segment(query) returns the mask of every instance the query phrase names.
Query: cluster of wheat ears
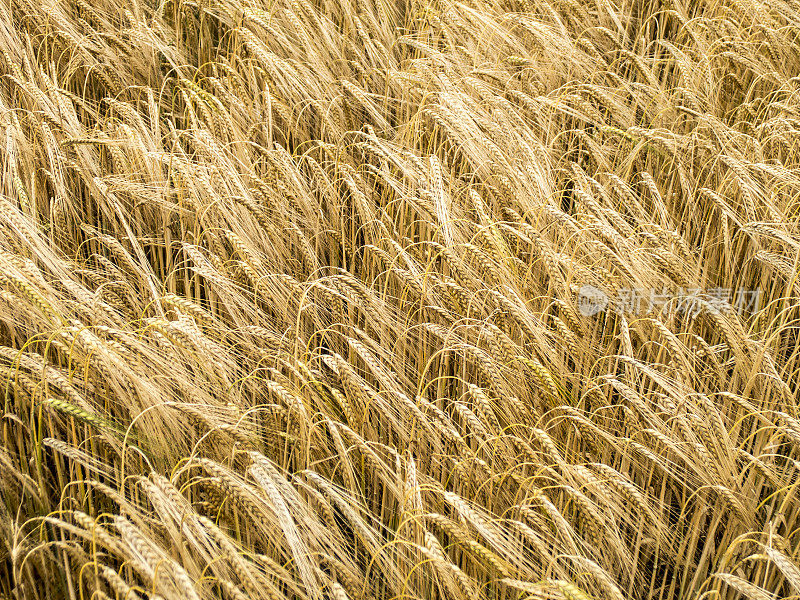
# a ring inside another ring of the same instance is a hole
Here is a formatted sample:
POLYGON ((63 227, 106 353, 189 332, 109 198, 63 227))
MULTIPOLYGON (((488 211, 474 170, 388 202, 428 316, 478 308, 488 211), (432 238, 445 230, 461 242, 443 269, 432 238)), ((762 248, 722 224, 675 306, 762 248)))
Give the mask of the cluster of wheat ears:
POLYGON ((800 1, 790 0, 5 0, 0 12, 0 599, 96 600, 397 600, 776 599, 800 596, 800 281, 800 1), (632 292, 669 301, 585 306, 587 288, 600 300, 632 292), (720 292, 744 291, 760 300, 744 306, 720 300, 720 292), (690 295, 696 310, 679 310, 690 295))

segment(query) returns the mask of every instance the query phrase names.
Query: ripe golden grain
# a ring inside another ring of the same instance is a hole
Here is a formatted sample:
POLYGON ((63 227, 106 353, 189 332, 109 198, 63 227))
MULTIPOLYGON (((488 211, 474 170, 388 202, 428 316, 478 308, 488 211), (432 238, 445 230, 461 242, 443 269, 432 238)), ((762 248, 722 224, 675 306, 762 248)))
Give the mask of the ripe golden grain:
POLYGON ((780 2, 602 2, 547 0, 438 2, 262 0, 160 3, 15 0, 0 7, 0 172, 0 368, 0 597, 320 600, 573 598, 682 600, 789 597, 800 592, 797 554, 789 546, 800 511, 795 484, 800 448, 797 335, 800 162, 798 6, 780 2), (577 299, 586 284, 602 290, 611 301, 596 314, 584 314, 577 299), (658 307, 617 304, 624 294, 665 296, 658 307), (696 311, 677 312, 677 301, 694 296, 696 311))

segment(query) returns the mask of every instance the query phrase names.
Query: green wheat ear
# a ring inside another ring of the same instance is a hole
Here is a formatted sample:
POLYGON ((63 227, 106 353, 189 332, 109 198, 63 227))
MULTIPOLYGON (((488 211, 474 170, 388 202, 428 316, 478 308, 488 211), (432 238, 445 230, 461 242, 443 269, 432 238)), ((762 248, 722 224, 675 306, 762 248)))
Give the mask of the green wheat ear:
MULTIPOLYGON (((121 440, 125 439, 126 435, 126 431, 113 422, 88 411, 66 401, 54 398, 49 398, 41 402, 45 405, 51 407, 61 413, 70 416, 94 427, 103 429, 112 433, 121 440)), ((127 439, 131 442, 139 444, 139 440, 137 435, 132 433, 127 433, 127 439)))
POLYGON ((53 408, 62 413, 71 416, 91 425, 113 430, 116 432, 120 431, 114 423, 70 403, 65 401, 53 398, 48 398, 42 403, 53 408))

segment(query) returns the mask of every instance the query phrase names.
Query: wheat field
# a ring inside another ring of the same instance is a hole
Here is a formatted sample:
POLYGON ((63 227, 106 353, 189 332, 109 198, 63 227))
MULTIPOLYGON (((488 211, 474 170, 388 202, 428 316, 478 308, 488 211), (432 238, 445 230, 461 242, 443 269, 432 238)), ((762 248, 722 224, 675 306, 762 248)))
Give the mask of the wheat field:
POLYGON ((0 600, 590 600, 771 600, 800 597, 800 266, 800 2, 796 0, 6 0, 0 3, 0 449, 0 600))

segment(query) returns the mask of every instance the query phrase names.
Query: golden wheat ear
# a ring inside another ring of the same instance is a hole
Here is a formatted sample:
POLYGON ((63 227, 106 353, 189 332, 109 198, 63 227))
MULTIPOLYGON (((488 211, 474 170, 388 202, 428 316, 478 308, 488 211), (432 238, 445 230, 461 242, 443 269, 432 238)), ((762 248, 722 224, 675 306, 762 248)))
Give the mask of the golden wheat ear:
POLYGON ((800 457, 798 310, 800 159, 800 7, 796 1, 572 0, 128 0, 15 0, 0 4, 0 596, 16 600, 622 600, 775 600, 800 595, 797 482, 800 457))

